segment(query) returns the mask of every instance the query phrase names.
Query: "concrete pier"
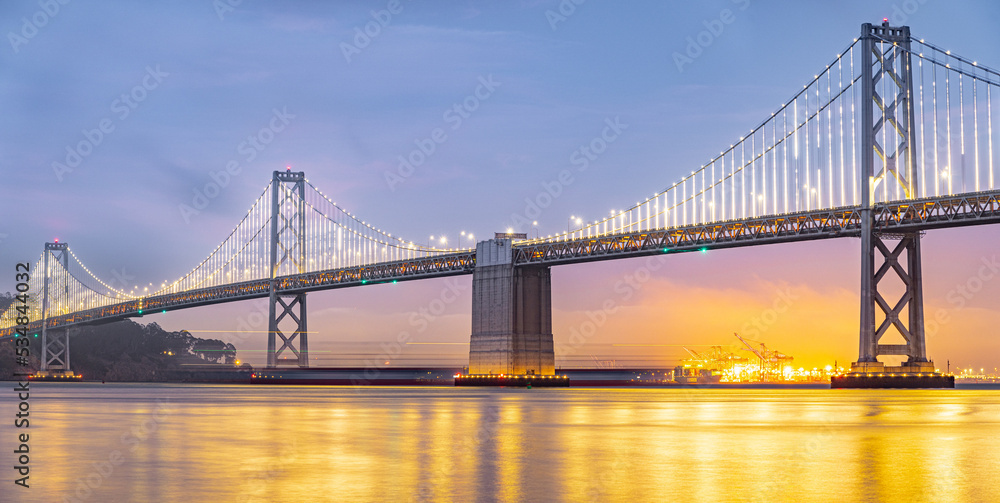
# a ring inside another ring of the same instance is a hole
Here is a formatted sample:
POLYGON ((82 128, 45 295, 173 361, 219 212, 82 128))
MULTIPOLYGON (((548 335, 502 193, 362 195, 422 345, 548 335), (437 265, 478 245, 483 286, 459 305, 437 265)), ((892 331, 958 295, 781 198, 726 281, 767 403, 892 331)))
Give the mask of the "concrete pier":
POLYGON ((521 374, 554 375, 554 355, 551 322, 551 277, 549 267, 514 267, 513 252, 510 239, 495 239, 477 243, 477 264, 473 277, 472 322, 469 368, 469 374, 521 374))

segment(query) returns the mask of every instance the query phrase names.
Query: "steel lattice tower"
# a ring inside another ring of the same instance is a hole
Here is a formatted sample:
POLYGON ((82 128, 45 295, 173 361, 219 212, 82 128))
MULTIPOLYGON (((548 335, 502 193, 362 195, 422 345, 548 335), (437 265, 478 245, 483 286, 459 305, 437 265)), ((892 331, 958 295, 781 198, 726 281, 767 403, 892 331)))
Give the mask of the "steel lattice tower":
POLYGON ((287 265, 290 273, 301 274, 306 272, 305 179, 304 172, 274 171, 271 185, 270 280, 268 344, 267 355, 267 367, 272 368, 282 364, 290 364, 308 368, 308 344, 306 294, 301 292, 278 291, 281 286, 278 277, 282 275, 282 266, 287 265), (280 327, 280 323, 287 317, 295 325, 289 336, 280 327), (288 348, 296 357, 281 358, 281 354, 288 348), (281 347, 276 349, 276 341, 279 337, 282 342, 281 347))
MULTIPOLYGON (((49 264, 50 256, 63 268, 63 274, 68 274, 68 265, 69 255, 67 243, 45 243, 44 252, 44 277, 42 312, 42 339, 43 353, 40 363, 40 372, 61 371, 70 372, 70 359, 69 338, 71 329, 67 327, 62 329, 63 337, 49 336, 47 328, 50 305, 50 283, 54 283, 54 278, 49 264)), ((63 290, 61 294, 64 299, 69 295, 68 281, 60 281, 63 290)))
MULTIPOLYGON (((917 148, 915 139, 913 87, 909 27, 874 26, 866 23, 862 25, 862 107, 860 136, 861 142, 861 238, 862 242, 860 344, 858 361, 853 368, 858 371, 878 370, 881 366, 877 359, 878 355, 901 355, 909 357, 905 365, 926 363, 920 244, 920 232, 884 233, 874 226, 873 202, 887 203, 889 189, 907 199, 913 199, 917 195, 915 164, 917 148), (894 273, 903 283, 904 292, 896 302, 890 305, 879 290, 879 282, 894 273), (880 339, 893 327, 907 343, 903 344, 879 344, 880 339), (876 306, 885 316, 876 327, 876 306), (882 260, 876 269, 876 256, 882 260), (898 241, 893 245, 886 241, 898 241)), ((926 365, 911 365, 925 371, 926 365)))

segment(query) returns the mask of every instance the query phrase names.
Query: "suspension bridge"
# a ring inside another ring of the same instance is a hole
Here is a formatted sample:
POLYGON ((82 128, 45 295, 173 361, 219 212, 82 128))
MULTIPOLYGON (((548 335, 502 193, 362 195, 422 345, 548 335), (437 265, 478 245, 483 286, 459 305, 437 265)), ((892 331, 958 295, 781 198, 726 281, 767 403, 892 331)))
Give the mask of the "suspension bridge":
POLYGON ((268 366, 309 366, 306 295, 312 291, 473 273, 473 292, 470 373, 553 374, 554 367, 551 319, 551 266, 687 251, 843 237, 861 238, 860 355, 852 370, 859 375, 887 371, 879 355, 903 355, 908 359, 897 371, 906 374, 934 372, 924 347, 920 235, 931 229, 1000 222, 997 139, 993 90, 1000 87, 1000 72, 910 35, 909 27, 862 24, 861 34, 760 123, 682 179, 619 212, 556 235, 517 240, 499 236, 465 250, 423 246, 384 231, 342 208, 299 172, 275 171, 271 181, 223 242, 187 274, 148 293, 122 290, 94 275, 66 243, 47 243, 26 284, 27 307, 16 303, 0 316, 0 338, 41 334, 44 372, 70 372, 68 337, 74 326, 111 322, 150 313, 256 298, 269 297, 268 366), (878 284, 895 276, 906 287, 899 299, 885 297, 878 284))

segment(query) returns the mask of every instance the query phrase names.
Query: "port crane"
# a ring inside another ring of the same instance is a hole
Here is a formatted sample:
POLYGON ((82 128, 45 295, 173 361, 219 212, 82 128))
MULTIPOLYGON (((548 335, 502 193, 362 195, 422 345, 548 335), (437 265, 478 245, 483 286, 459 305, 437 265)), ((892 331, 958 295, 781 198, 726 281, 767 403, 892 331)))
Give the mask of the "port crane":
POLYGON ((785 363, 790 363, 793 358, 778 351, 774 350, 768 350, 764 343, 759 343, 760 347, 759 349, 750 344, 749 342, 737 333, 733 334, 759 359, 760 371, 759 377, 761 381, 770 380, 780 380, 783 374, 782 369, 785 363))

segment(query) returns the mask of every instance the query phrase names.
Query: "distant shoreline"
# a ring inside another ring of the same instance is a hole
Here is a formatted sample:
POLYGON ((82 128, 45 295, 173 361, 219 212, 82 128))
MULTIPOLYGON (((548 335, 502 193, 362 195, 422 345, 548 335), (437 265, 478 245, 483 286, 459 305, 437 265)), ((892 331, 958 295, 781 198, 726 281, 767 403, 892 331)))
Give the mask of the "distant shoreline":
MULTIPOLYGON (((140 384, 165 385, 221 385, 265 387, 264 388, 291 386, 308 387, 335 387, 339 388, 354 387, 386 388, 397 387, 420 387, 453 388, 453 383, 439 383, 415 382, 411 383, 389 382, 373 382, 365 384, 252 384, 248 382, 236 381, 102 381, 83 380, 85 381, 56 383, 70 385, 102 384, 111 385, 136 385, 140 384)), ((662 384, 594 384, 584 381, 572 384, 568 388, 584 389, 607 388, 675 389, 735 390, 739 389, 748 390, 798 390, 831 389, 829 384, 806 383, 796 384, 757 384, 727 383, 700 385, 662 384)), ((979 390, 1000 390, 1000 383, 956 383, 954 390, 974 391, 979 390)), ((883 391, 901 391, 905 392, 935 390, 947 390, 943 388, 919 389, 894 389, 860 390, 835 390, 839 392, 883 391)), ((35 385, 45 386, 54 383, 48 382, 36 382, 35 385)))

